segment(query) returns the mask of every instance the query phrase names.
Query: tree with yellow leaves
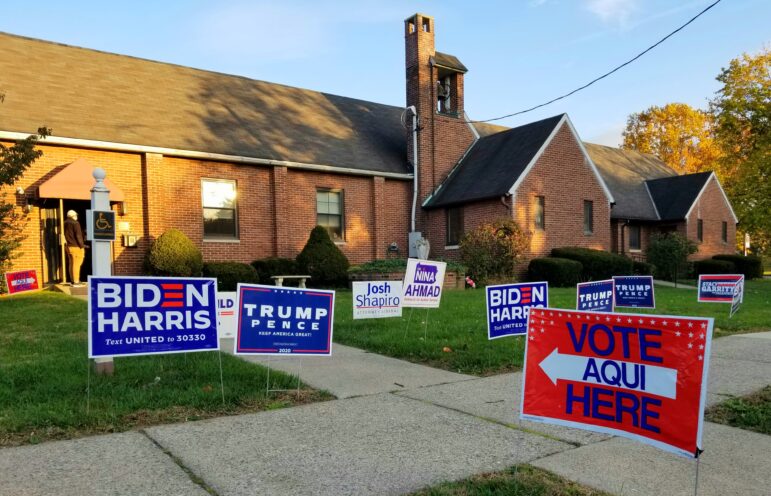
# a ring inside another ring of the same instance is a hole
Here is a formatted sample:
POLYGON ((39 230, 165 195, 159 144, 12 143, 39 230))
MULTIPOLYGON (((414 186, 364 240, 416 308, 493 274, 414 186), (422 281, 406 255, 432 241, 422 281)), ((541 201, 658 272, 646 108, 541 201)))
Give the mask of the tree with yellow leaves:
POLYGON ((623 135, 622 148, 630 149, 655 155, 680 174, 685 174, 717 169, 720 150, 714 140, 714 125, 712 117, 709 113, 696 109, 682 103, 670 103, 662 107, 653 106, 646 110, 629 116, 623 135))

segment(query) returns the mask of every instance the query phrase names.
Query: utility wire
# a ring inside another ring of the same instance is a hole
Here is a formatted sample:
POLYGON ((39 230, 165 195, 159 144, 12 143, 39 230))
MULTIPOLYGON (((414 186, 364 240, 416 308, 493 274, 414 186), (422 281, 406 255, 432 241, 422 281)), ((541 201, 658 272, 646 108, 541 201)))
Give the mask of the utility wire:
POLYGON ((579 87, 567 93, 535 106, 520 111, 489 119, 483 120, 470 120, 464 122, 471 123, 482 123, 495 121, 527 113, 566 98, 580 91, 609 76, 640 58, 644 55, 658 46, 693 22, 723 0, 717 0, 700 12, 685 23, 637 55, 606 73, 579 87))

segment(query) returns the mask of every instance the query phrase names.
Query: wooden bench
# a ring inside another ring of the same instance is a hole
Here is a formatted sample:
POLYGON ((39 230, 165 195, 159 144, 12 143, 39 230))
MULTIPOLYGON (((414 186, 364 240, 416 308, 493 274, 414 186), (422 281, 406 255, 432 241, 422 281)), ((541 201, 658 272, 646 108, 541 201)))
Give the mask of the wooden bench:
POLYGON ((299 280, 298 288, 306 288, 306 280, 311 279, 311 275, 278 275, 270 277, 275 281, 275 285, 281 287, 285 279, 290 280, 299 280))

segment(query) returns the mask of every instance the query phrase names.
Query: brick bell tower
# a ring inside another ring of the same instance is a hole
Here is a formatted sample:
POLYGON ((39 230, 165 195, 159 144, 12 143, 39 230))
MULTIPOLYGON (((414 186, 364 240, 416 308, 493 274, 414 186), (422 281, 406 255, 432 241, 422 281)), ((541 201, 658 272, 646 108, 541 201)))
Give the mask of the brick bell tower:
MULTIPOLYGON (((418 191, 416 211, 416 230, 431 242, 431 257, 444 255, 446 219, 444 210, 424 210, 420 206, 442 183, 452 169, 473 143, 475 139, 474 133, 466 122, 463 93, 464 83, 463 79, 467 69, 456 57, 435 50, 435 23, 433 17, 418 13, 409 17, 405 21, 406 105, 415 107, 418 119, 417 148, 417 161, 418 191)), ((408 161, 414 165, 415 158, 414 151, 411 115, 408 111, 405 119, 408 136, 408 161)))

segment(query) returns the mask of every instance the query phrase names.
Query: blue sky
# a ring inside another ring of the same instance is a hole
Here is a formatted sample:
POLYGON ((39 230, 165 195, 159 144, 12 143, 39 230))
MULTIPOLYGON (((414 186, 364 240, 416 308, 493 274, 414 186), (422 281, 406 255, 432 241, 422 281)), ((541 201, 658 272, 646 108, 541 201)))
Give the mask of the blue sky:
MULTIPOLYGON (((418 11, 434 16, 438 50, 455 55, 470 69, 466 77, 466 109, 472 119, 488 119, 530 107, 580 86, 638 53, 706 7, 713 0, 568 0, 466 1, 341 0, 333 2, 311 1, 149 1, 118 2, 74 1, 12 2, 4 5, 0 17, 0 31, 238 75, 400 106, 405 105, 403 19, 418 11)), ((584 140, 617 146, 627 115, 654 105, 680 101, 703 109, 720 85, 714 79, 729 61, 743 52, 754 53, 771 43, 771 2, 764 0, 725 0, 664 44, 625 69, 575 96, 528 114, 498 122, 504 125, 514 126, 567 111, 584 140)))

